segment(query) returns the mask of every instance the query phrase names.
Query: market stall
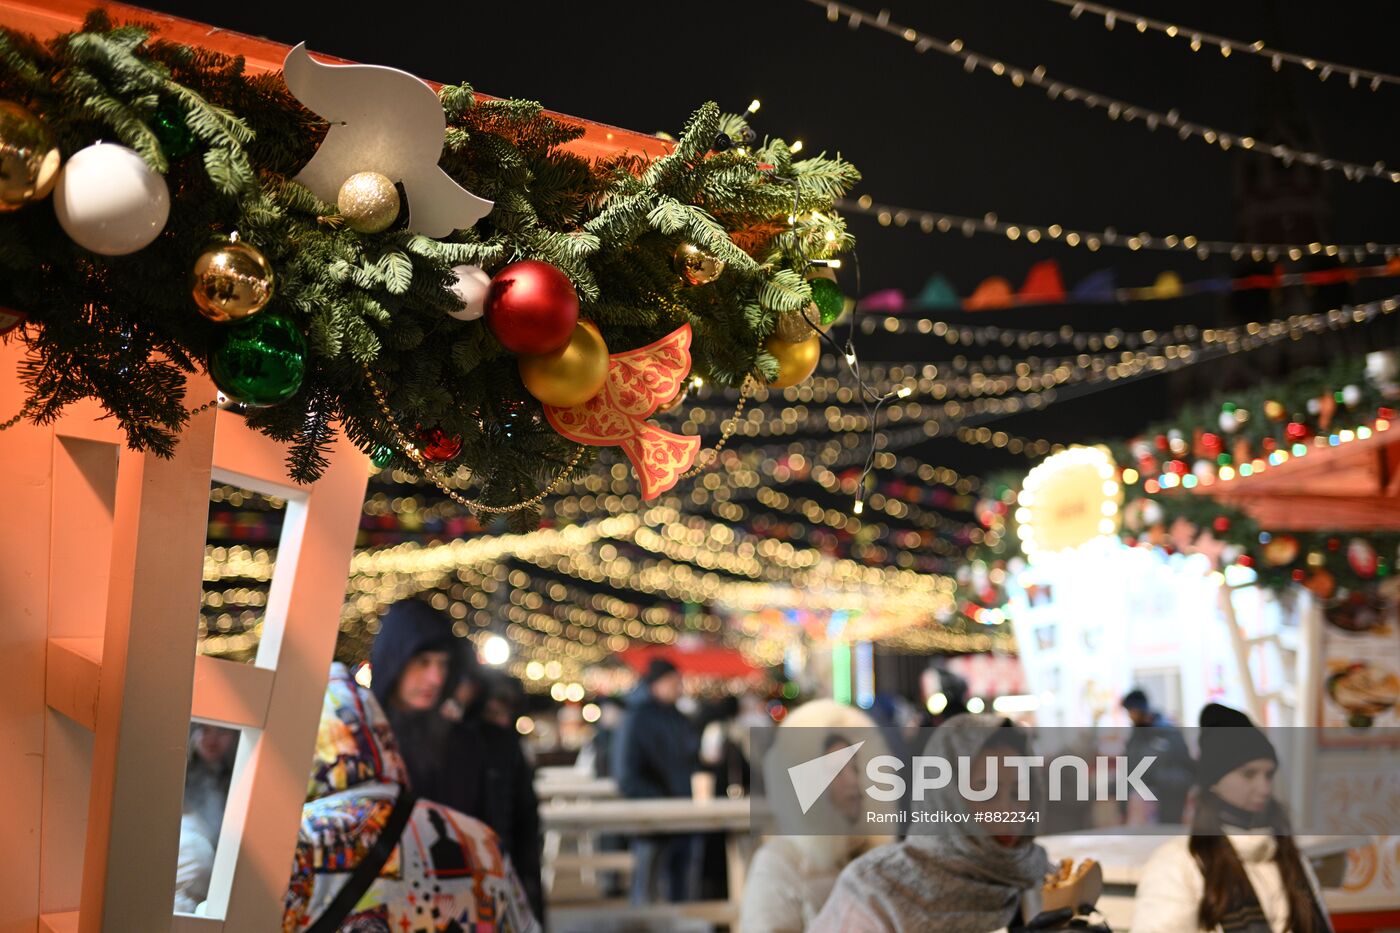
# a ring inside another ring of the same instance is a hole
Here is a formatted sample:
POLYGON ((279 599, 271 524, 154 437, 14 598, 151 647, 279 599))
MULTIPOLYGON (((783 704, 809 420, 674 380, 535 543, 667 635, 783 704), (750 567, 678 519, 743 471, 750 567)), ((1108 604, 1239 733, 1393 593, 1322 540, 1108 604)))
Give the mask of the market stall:
MULTIPOLYGON (((1300 727, 1289 736, 1308 765, 1279 788, 1297 825, 1336 835, 1322 847, 1346 845, 1347 871, 1325 895, 1340 929, 1393 924, 1400 901, 1392 827, 1394 792, 1376 751, 1392 749, 1400 663, 1394 566, 1396 440, 1386 390, 1360 378, 1361 366, 1339 363, 1330 373, 1301 372, 1291 384, 1266 385, 1183 413, 1175 423, 1115 448, 1072 448, 1041 463, 1021 484, 1013 517, 1029 564, 1013 576, 1006 613, 1013 619, 1032 690, 1043 696, 1039 722, 1050 725, 1118 724, 1120 699, 1132 686, 1145 689, 1154 709, 1189 727, 1201 706, 1214 701, 1246 710, 1262 725, 1300 727)), ((1131 893, 1132 879, 1120 869, 1141 859, 1136 855, 1122 866, 1104 861, 1121 894, 1131 893)))

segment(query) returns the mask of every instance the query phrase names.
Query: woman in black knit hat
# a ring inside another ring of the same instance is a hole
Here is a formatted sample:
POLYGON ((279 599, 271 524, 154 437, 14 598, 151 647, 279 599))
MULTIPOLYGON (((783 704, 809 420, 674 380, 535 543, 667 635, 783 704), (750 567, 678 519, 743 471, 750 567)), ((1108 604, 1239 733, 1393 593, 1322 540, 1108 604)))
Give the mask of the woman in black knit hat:
POLYGON ((1156 851, 1143 870, 1135 902, 1134 933, 1188 933, 1199 930, 1252 933, 1331 933, 1316 881, 1289 834, 1284 812, 1273 796, 1273 778, 1279 760, 1271 742, 1243 713, 1212 703, 1202 710, 1197 802, 1191 837, 1172 839, 1156 851))

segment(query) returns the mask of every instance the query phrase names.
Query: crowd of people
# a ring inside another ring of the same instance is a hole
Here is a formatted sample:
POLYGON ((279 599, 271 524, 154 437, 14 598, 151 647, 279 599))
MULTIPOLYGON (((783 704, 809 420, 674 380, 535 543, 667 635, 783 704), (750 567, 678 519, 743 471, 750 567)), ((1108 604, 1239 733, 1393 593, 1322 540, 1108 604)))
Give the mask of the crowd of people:
MULTIPOLYGON (((284 932, 439 930, 534 931, 548 925, 541 867, 541 826, 533 770, 514 727, 514 700, 442 614, 420 601, 406 600, 385 613, 372 653, 370 690, 358 684, 343 665, 332 669, 284 915, 284 932)), ((1028 893, 1038 891, 1052 865, 1030 834, 976 828, 975 812, 1011 811, 1016 780, 1004 760, 1028 753, 1028 733, 1001 715, 966 712, 964 684, 945 672, 937 677, 947 705, 920 724, 934 726, 922 754, 974 762, 972 784, 985 787, 989 768, 1003 768, 996 796, 974 803, 952 784, 912 805, 934 812, 969 814, 968 830, 927 832, 908 819, 870 833, 871 809, 898 810, 911 800, 879 804, 863 793, 859 776, 874 755, 905 754, 908 734, 889 719, 829 700, 811 700, 789 713, 762 761, 754 761, 750 727, 771 721, 761 704, 749 698, 722 703, 704 730, 683 710, 684 680, 672 662, 654 657, 624 704, 604 703, 584 759, 597 775, 613 777, 623 798, 689 798, 700 785, 747 794, 753 772, 856 747, 825 793, 829 806, 794 833, 767 836, 751 859, 737 928, 745 933, 960 931, 1067 928, 1068 917, 1028 917, 1028 893)), ((1130 765, 1150 755, 1161 764, 1150 772, 1158 823, 1190 822, 1186 833, 1163 843, 1143 868, 1133 929, 1145 933, 1188 933, 1193 930, 1317 933, 1331 929, 1314 876, 1291 836, 1272 784, 1278 757, 1266 735, 1240 713, 1212 703, 1201 712, 1200 756, 1194 760, 1179 732, 1135 689, 1121 703, 1136 728, 1125 750, 1130 765)), ((238 733, 199 724, 191 732, 176 908, 195 912, 206 895, 234 759, 238 733)), ((630 898, 634 905, 715 896, 704 835, 674 833, 611 841, 631 848, 630 898)))

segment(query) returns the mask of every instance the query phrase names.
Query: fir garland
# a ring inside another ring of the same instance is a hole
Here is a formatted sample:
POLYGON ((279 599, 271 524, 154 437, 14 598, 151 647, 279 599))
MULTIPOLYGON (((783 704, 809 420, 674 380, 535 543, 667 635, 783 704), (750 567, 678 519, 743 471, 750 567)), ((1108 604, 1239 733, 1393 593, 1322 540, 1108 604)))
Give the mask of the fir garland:
POLYGON ((1329 367, 1300 370, 1282 382, 1263 383, 1185 407, 1173 421, 1151 426, 1136 440, 1108 445, 1123 472, 1125 535, 1131 540, 1177 548, 1183 538, 1213 541, 1223 563, 1238 563, 1256 570, 1261 585, 1277 590, 1303 583, 1325 598, 1361 589, 1394 572, 1400 533, 1355 533, 1342 529, 1314 532, 1283 531, 1262 527, 1244 511, 1223 504, 1210 495, 1185 494, 1180 486, 1197 487, 1206 476, 1214 481, 1227 469, 1246 479, 1257 468, 1316 446, 1319 438, 1328 444, 1343 431, 1370 431, 1377 420, 1394 418, 1393 403, 1366 376, 1364 359, 1340 359, 1329 367), (1374 572, 1360 573, 1347 554, 1349 542, 1362 537, 1378 555, 1374 572), (1274 542, 1276 538, 1290 541, 1285 548, 1274 542))
POLYGON ((812 300, 804 264, 848 250, 854 243, 832 205, 860 176, 838 156, 796 159, 781 139, 711 153, 717 134, 748 135, 744 120, 707 103, 694 112, 670 154, 652 161, 628 156, 590 162, 566 151, 582 128, 547 116, 537 102, 479 100, 468 85, 446 86, 439 93, 448 124, 441 166, 463 187, 496 203, 486 220, 443 241, 394 230, 367 236, 323 221, 336 210, 290 179, 312 157, 327 127, 290 96, 279 75, 248 76, 241 59, 161 41, 143 26, 115 25, 99 11, 80 30, 46 42, 0 30, 0 97, 29 107, 50 129, 65 157, 103 138, 129 146, 165 177, 173 195, 170 220, 158 240, 132 256, 97 257, 68 240, 45 204, 0 216, 0 303, 25 311, 27 416, 48 423, 73 401, 94 397, 119 421, 132 447, 170 455, 186 420, 185 378, 203 368, 217 326, 195 312, 186 283, 193 259, 214 237, 234 231, 265 254, 279 278, 270 309, 297 322, 309 340, 308 372, 297 395, 277 406, 248 413, 250 425, 289 446, 289 471, 302 483, 319 476, 337 424, 367 453, 393 445, 364 374, 370 366, 402 424, 436 425, 464 441, 449 469, 465 467, 482 486, 480 500, 497 506, 532 497, 574 457, 575 445, 554 433, 520 380, 515 362, 482 323, 452 320, 451 266, 468 262, 491 273, 518 259, 541 259, 565 271, 578 293, 582 315, 598 324, 612 353, 647 344, 689 321, 695 374, 735 387, 753 373, 772 378, 777 362, 761 348, 782 312, 804 310, 812 300), (721 279, 703 288, 684 288, 670 265, 679 243, 690 242, 726 261, 721 279), (170 142, 168 129, 181 123, 193 134, 193 152, 170 142))
MULTIPOLYGON (((1205 551, 1222 564, 1239 564, 1254 569, 1261 585, 1278 591, 1301 583, 1326 600, 1343 600, 1394 573, 1400 560, 1400 533, 1352 532, 1343 529, 1309 532, 1265 528, 1239 508, 1224 505, 1211 495, 1187 493, 1182 487, 1199 488, 1207 478, 1217 486, 1223 469, 1247 478, 1256 469, 1318 445, 1318 437, 1328 446, 1346 430, 1359 437, 1396 417, 1395 402, 1367 378, 1363 359, 1343 359, 1326 368, 1300 370, 1284 382, 1263 383, 1184 407, 1176 418, 1148 427, 1139 437, 1107 444, 1119 467, 1124 497, 1122 533, 1127 544, 1205 551), (1374 568, 1354 562, 1347 550, 1359 538, 1376 553, 1374 568)), ((1020 554, 1014 527, 1015 497, 1022 475, 984 480, 987 495, 978 506, 978 519, 996 540, 978 555, 989 562, 1003 561, 1020 554)), ((983 606, 996 606, 995 598, 979 600, 983 606)))

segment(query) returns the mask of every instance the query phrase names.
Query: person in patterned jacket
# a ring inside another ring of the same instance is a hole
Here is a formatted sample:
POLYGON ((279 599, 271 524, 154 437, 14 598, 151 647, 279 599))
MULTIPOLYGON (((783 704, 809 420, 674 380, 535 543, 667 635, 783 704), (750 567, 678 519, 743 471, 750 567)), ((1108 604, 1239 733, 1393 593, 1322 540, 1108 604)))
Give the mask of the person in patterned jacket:
MULTIPOLYGON (((307 797, 303 810, 292 874, 284 904, 283 933, 301 933, 315 925, 380 836, 409 777, 386 716, 371 692, 357 685, 344 665, 334 664, 325 696, 307 797)), ((537 933, 541 930, 509 858, 503 855, 496 835, 482 822, 428 800, 416 800, 397 844, 376 878, 336 928, 342 933, 537 933)))

